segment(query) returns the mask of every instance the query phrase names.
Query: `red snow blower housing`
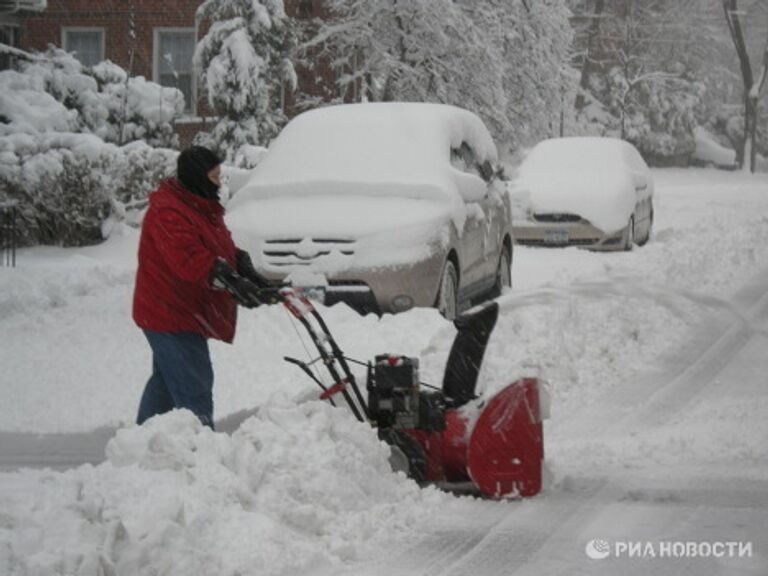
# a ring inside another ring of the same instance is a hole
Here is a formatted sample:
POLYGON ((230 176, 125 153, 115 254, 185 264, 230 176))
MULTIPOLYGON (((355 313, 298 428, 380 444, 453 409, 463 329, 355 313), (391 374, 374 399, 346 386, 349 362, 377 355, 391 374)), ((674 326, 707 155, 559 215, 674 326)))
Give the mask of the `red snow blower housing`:
POLYGON ((286 361, 297 365, 322 388, 321 398, 333 403, 340 394, 355 416, 377 428, 380 438, 392 446, 394 465, 419 482, 435 482, 446 488, 472 486, 485 496, 495 498, 528 497, 539 493, 542 484, 543 432, 538 380, 532 378, 518 379, 488 398, 476 396, 475 391, 480 368, 487 344, 498 317, 498 304, 493 301, 474 308, 457 318, 454 323, 458 331, 449 356, 441 390, 420 382, 417 358, 386 354, 378 355, 373 362, 363 363, 345 357, 330 333, 324 321, 311 302, 300 292, 290 287, 279 291, 283 304, 306 329, 319 352, 319 357, 308 363, 286 357, 286 361), (363 398, 347 361, 367 366, 367 403, 363 398), (327 387, 309 368, 317 361, 323 361, 334 383, 327 387))

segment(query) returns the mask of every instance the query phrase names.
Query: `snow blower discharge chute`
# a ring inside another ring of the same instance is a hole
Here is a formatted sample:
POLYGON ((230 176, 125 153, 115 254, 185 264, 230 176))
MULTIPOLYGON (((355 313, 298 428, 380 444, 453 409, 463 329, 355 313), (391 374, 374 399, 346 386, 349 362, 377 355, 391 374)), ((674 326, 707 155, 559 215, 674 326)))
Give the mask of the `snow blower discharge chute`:
POLYGON ((446 489, 472 489, 492 498, 530 497, 539 493, 542 484, 543 432, 538 380, 532 377, 516 380, 489 398, 476 398, 475 389, 480 368, 487 344, 498 317, 498 304, 492 301, 474 308, 457 318, 454 323, 458 331, 450 352, 441 390, 419 382, 418 358, 385 354, 377 355, 373 362, 364 363, 345 357, 313 303, 298 289, 284 288, 279 291, 279 298, 287 310, 303 325, 320 354, 310 363, 286 356, 286 361, 298 366, 323 390, 319 397, 334 404, 341 397, 358 420, 369 423, 378 430, 379 437, 392 447, 394 468, 403 470, 416 481, 435 483, 446 489), (347 362, 367 366, 367 402, 363 397, 347 362), (334 384, 327 386, 310 369, 318 361, 324 364, 334 384))

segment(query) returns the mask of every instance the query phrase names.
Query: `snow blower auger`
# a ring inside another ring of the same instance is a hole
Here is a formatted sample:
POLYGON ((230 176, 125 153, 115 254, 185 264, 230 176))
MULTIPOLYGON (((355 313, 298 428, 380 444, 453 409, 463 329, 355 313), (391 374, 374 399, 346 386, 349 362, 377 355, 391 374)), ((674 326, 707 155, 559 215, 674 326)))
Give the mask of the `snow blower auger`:
POLYGON ((285 288, 279 291, 283 305, 306 328, 320 355, 309 362, 287 357, 286 361, 299 366, 322 390, 320 398, 332 402, 341 395, 356 418, 377 428, 379 437, 392 447, 394 456, 399 456, 408 475, 420 483, 435 483, 446 489, 464 489, 468 485, 488 497, 500 499, 534 496, 542 489, 543 433, 538 380, 534 378, 518 379, 488 399, 476 398, 475 389, 480 368, 487 344, 498 317, 498 303, 490 302, 472 309, 454 320, 458 332, 450 352, 441 391, 419 381, 417 358, 385 354, 377 355, 373 362, 364 363, 345 357, 312 302, 300 290, 285 288), (367 402, 363 397, 347 362, 367 366, 367 402), (310 367, 319 360, 324 364, 333 383, 326 386, 310 367))

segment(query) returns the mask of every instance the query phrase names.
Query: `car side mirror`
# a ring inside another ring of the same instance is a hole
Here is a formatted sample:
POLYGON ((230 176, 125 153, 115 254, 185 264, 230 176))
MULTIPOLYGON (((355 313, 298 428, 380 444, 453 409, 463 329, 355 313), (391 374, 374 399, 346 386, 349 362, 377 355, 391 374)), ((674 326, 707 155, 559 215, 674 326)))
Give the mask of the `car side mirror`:
POLYGON ((635 190, 645 190, 648 185, 648 181, 646 175, 641 172, 633 172, 632 177, 633 175, 633 181, 635 190))

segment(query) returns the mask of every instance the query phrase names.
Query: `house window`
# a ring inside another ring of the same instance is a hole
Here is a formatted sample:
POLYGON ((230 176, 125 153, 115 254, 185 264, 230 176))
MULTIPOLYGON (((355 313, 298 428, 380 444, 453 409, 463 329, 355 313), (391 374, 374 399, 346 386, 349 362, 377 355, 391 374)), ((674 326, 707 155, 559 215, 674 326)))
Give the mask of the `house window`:
POLYGON ((312 0, 299 0, 297 10, 297 18, 311 18, 314 14, 314 8, 312 0))
POLYGON ((67 52, 73 52, 82 65, 90 67, 95 65, 104 60, 104 30, 100 28, 64 28, 62 45, 67 52))
MULTIPOLYGON (((18 47, 18 28, 14 25, 10 24, 0 23, 0 43, 16 48, 18 47)), ((0 50, 0 70, 5 70, 13 67, 15 59, 12 53, 0 50)))
POLYGON ((160 85, 177 88, 183 93, 185 100, 185 112, 193 114, 195 110, 196 92, 194 77, 193 58, 195 47, 195 28, 183 29, 155 29, 154 56, 154 78, 160 85))

